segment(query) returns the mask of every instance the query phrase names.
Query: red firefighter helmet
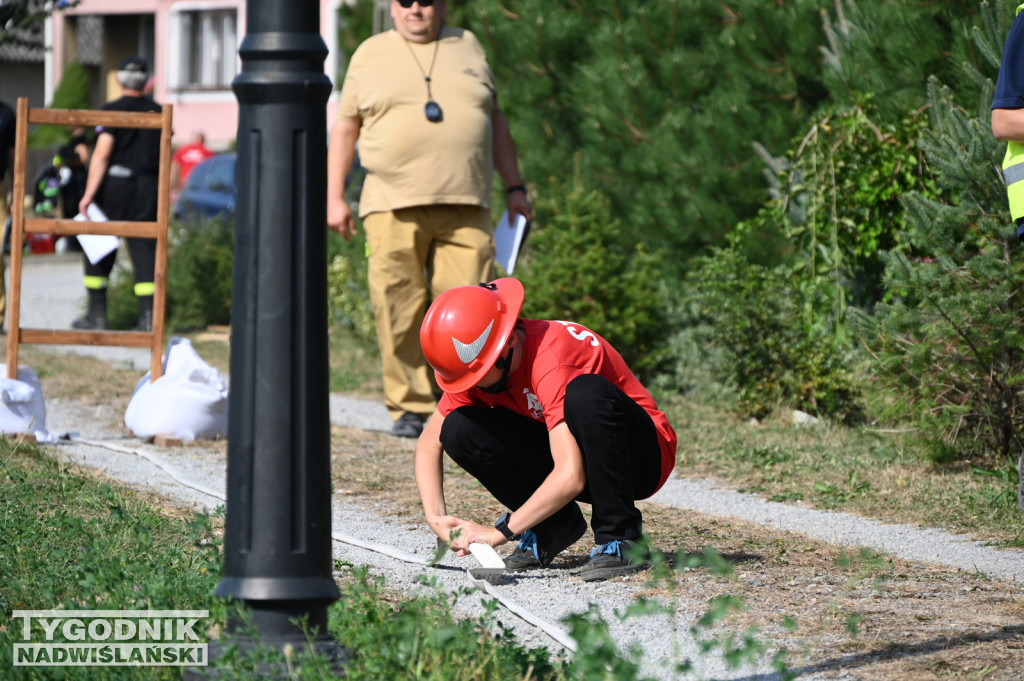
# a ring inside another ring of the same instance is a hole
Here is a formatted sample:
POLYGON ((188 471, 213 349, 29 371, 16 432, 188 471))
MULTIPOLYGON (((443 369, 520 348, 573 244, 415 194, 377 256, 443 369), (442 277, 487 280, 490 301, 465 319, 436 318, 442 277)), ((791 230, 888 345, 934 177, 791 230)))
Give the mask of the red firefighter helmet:
POLYGON ((425 357, 434 370, 438 385, 448 392, 461 392, 477 384, 495 363, 515 325, 524 299, 523 285, 515 278, 502 278, 486 284, 457 287, 444 292, 429 306, 420 330, 420 341, 425 357))

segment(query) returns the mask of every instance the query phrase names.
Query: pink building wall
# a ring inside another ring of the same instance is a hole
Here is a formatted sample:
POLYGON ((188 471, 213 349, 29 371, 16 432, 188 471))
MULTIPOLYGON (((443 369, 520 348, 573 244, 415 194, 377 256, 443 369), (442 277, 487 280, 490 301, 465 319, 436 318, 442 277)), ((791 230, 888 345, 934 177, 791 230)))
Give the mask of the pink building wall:
MULTIPOLYGON (((85 15, 152 15, 154 24, 152 74, 153 96, 156 102, 174 104, 174 145, 186 143, 194 130, 202 130, 206 135, 208 145, 216 150, 230 148, 237 134, 238 104, 230 88, 213 91, 191 92, 172 87, 173 56, 169 54, 176 47, 172 34, 174 23, 170 18, 173 11, 214 10, 235 9, 237 13, 237 41, 240 46, 245 34, 246 20, 246 0, 83 0, 76 7, 65 12, 66 16, 85 15)), ((51 23, 51 49, 46 62, 46 90, 50 99, 61 78, 65 67, 75 57, 68 48, 69 36, 65 35, 66 22, 58 16, 51 23)), ((329 53, 325 63, 325 71, 333 80, 339 58, 337 43, 337 9, 344 0, 293 0, 297 2, 319 2, 321 14, 321 33, 329 53)), ((118 96, 116 83, 111 82, 119 57, 101 65, 101 71, 112 85, 108 94, 108 100, 118 96)), ((335 90, 326 108, 325 119, 329 128, 336 106, 337 94, 335 90)), ((236 74, 241 70, 241 61, 235 53, 236 74)), ((105 36, 106 41, 116 43, 119 35, 105 36)), ((119 50, 125 49, 126 45, 117 45, 119 50)))

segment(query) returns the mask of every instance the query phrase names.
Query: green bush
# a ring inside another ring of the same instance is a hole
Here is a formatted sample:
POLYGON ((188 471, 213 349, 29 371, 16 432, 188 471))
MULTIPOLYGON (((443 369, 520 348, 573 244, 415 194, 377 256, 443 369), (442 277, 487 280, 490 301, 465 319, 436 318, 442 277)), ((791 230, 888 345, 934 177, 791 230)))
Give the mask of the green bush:
POLYGON ((90 94, 90 77, 88 71, 78 60, 69 63, 65 70, 60 83, 54 93, 52 107, 63 109, 90 109, 92 105, 90 94))
MULTIPOLYGON (((165 328, 170 331, 181 331, 205 327, 212 324, 230 324, 231 303, 234 221, 222 218, 184 223, 172 223, 169 227, 165 328)), ((136 325, 138 305, 134 293, 134 280, 127 249, 122 247, 118 260, 119 264, 112 275, 108 298, 109 324, 111 329, 131 329, 136 325)))
POLYGON ((697 260, 684 285, 685 299, 697 316, 687 322, 698 336, 695 342, 725 355, 712 365, 725 372, 720 380, 736 386, 743 415, 763 418, 781 406, 790 406, 814 414, 848 421, 860 417, 860 392, 846 361, 846 350, 834 336, 805 325, 800 293, 786 270, 752 265, 733 250, 720 250, 711 256, 697 260))
MULTIPOLYGON (((90 78, 88 72, 80 62, 74 61, 68 65, 54 94, 51 107, 57 109, 92 109, 90 94, 90 78)), ((68 131, 65 126, 46 125, 38 125, 29 133, 29 146, 34 148, 47 147, 57 147, 67 142, 70 138, 68 131)))
POLYGON ((374 314, 369 298, 365 256, 359 256, 360 239, 359 243, 351 242, 354 247, 345 248, 334 254, 328 263, 327 280, 328 305, 332 322, 352 331, 360 340, 375 341, 376 333, 374 314))
POLYGON ((167 288, 168 329, 204 328, 211 324, 229 324, 231 320, 234 224, 234 219, 221 218, 172 226, 168 257, 167 288))
POLYGON ((572 320, 591 328, 610 342, 623 356, 637 375, 643 377, 653 375, 665 358, 669 327, 667 319, 668 294, 662 283, 662 257, 647 251, 639 244, 631 248, 620 245, 625 227, 612 217, 609 200, 603 194, 551 180, 546 194, 538 198, 534 206, 535 222, 515 274, 523 283, 527 291, 523 314, 531 318, 572 320))
POLYGON ((693 297, 674 295, 669 314, 674 329, 667 340, 666 360, 657 375, 653 377, 648 385, 656 395, 690 395, 702 404, 713 405, 725 411, 736 410, 738 397, 729 355, 721 345, 713 343, 714 333, 714 322, 701 312, 703 302, 693 297))
POLYGON ((758 147, 767 164, 773 196, 752 220, 739 224, 729 237, 730 243, 751 261, 768 266, 785 265, 801 287, 809 320, 822 319, 843 327, 847 304, 869 308, 884 296, 881 251, 890 250, 902 242, 908 224, 899 196, 914 190, 932 198, 940 193, 917 144, 928 119, 914 110, 896 124, 886 123, 872 113, 872 108, 859 106, 825 115, 812 122, 806 135, 794 141, 784 158, 772 158, 767 151, 758 147))

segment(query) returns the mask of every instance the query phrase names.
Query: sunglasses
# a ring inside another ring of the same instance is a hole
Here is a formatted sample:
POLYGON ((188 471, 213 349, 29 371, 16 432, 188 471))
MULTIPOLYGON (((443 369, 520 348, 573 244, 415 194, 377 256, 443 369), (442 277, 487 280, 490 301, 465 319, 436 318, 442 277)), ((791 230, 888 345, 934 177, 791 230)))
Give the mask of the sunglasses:
POLYGON ((429 7, 434 4, 434 0, 396 0, 402 7, 407 9, 412 7, 415 1, 422 7, 429 7))

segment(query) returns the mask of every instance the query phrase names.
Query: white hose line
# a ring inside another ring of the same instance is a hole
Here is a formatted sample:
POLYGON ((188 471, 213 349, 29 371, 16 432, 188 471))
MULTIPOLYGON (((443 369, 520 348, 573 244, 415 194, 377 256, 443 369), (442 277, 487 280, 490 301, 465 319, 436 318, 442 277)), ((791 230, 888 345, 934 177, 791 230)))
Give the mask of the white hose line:
MULTIPOLYGON (((132 449, 109 443, 81 438, 75 438, 74 441, 93 446, 106 448, 123 453, 139 456, 163 471, 176 482, 181 485, 192 489, 212 498, 226 502, 226 497, 221 493, 191 482, 183 478, 172 468, 150 453, 142 449, 132 449)), ((384 554, 403 561, 424 565, 428 565, 429 561, 421 556, 401 550, 396 547, 365 541, 342 533, 332 533, 332 539, 341 542, 384 554)))
POLYGON ((166 473, 171 478, 180 485, 190 488, 212 498, 227 502, 225 496, 221 493, 186 480, 178 475, 176 471, 166 465, 159 459, 140 449, 132 449, 106 442, 73 437, 71 441, 97 447, 104 448, 123 453, 137 456, 147 461, 166 473))
MULTIPOLYGON (((558 643, 572 652, 576 652, 577 648, 576 643, 565 630, 539 617, 510 599, 506 598, 496 587, 485 580, 475 578, 472 568, 467 570, 468 581, 479 590, 493 597, 508 610, 530 624, 542 630, 558 643)), ((160 469, 180 485, 192 489, 212 498, 226 502, 226 497, 221 493, 191 482, 185 479, 159 458, 141 449, 133 449, 106 442, 77 437, 72 437, 70 441, 140 457, 160 469)), ((430 567, 430 560, 418 555, 389 545, 367 541, 342 533, 332 532, 332 540, 386 555, 404 562, 430 567)))
POLYGON ((387 555, 405 562, 426 566, 430 566, 431 561, 417 554, 411 553, 392 546, 364 540, 342 533, 332 533, 332 538, 337 541, 387 555))
POLYGON ((577 652, 577 644, 565 630, 538 617, 530 611, 522 607, 517 603, 505 597, 497 587, 482 579, 475 579, 470 573, 470 582, 480 590, 497 599, 499 603, 511 612, 530 624, 542 630, 558 643, 573 653, 577 652))

